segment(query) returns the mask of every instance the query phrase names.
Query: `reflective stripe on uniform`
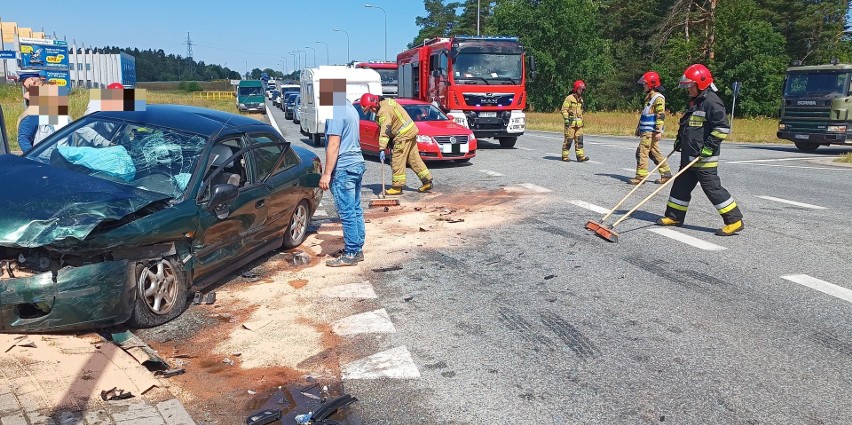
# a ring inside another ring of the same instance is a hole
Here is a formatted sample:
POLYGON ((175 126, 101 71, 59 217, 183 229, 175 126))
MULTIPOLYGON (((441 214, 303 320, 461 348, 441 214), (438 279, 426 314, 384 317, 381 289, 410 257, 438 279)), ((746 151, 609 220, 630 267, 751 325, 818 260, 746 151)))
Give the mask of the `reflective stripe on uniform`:
POLYGON ((732 197, 727 200, 721 203, 714 205, 714 207, 718 210, 720 214, 724 214, 732 210, 738 206, 732 197))
POLYGON ((688 208, 689 207, 685 206, 679 205, 673 202, 669 201, 667 204, 668 207, 676 210, 686 212, 688 208))
POLYGON ((399 130, 398 135, 401 135, 407 133, 411 128, 415 127, 415 123, 410 120, 399 130))
POLYGON ((717 130, 712 130, 710 134, 711 136, 724 140, 727 138, 728 133, 719 131, 717 130))
POLYGON ((713 168, 718 166, 718 162, 698 162, 691 167, 696 168, 713 168))

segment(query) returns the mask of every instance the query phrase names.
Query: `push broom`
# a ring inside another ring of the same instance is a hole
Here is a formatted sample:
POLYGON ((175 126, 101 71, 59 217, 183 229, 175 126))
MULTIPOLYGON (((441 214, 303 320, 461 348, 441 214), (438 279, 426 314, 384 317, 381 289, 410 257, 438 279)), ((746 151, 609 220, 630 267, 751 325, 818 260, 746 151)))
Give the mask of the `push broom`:
POLYGON ((381 207, 396 206, 400 205, 399 199, 395 197, 393 198, 386 198, 385 183, 385 168, 384 159, 381 162, 381 170, 382 190, 380 194, 375 198, 371 199, 369 202, 369 208, 377 207, 381 207))
MULTIPOLYGON (((619 234, 614 229, 615 227, 626 219, 634 212, 668 185, 680 176, 701 159, 701 156, 697 157, 686 166, 684 167, 668 181, 664 183, 658 188, 644 199, 610 226, 599 224, 597 228, 594 229, 595 234, 604 239, 611 242, 618 242, 619 234)), ((586 228, 589 228, 588 223, 586 228)))
POLYGON ((667 162, 670 157, 674 154, 675 150, 672 150, 656 167, 645 176, 642 179, 638 184, 613 207, 610 211, 606 213, 600 221, 589 220, 584 227, 588 230, 597 232, 597 230, 603 227, 606 227, 604 223, 631 195, 643 185, 648 178, 667 162))

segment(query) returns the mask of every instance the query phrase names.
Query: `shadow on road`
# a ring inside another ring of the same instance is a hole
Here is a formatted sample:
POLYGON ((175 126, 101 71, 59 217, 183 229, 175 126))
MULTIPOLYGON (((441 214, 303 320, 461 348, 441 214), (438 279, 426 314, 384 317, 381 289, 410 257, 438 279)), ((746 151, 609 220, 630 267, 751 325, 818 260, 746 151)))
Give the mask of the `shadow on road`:
POLYGON ((832 146, 822 146, 813 152, 803 152, 794 146, 780 145, 755 145, 750 147, 754 149, 782 152, 801 154, 828 155, 828 156, 839 155, 850 152, 852 151, 849 147, 841 146, 834 147, 832 146))
POLYGON ((619 180, 626 183, 627 182, 632 178, 624 175, 607 173, 597 173, 594 175, 599 176, 603 176, 608 177, 619 180))

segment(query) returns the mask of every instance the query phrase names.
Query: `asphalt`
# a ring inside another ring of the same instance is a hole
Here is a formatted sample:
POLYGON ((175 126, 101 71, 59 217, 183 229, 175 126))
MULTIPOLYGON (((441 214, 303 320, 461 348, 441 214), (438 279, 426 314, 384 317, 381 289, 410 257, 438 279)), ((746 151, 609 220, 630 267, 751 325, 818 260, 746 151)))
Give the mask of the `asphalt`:
MULTIPOLYGON (((518 211, 519 219, 466 236, 467 243, 453 250, 418 249, 404 270, 384 274, 373 286, 397 331, 380 339, 362 340, 341 347, 351 359, 399 346, 406 346, 421 376, 415 379, 347 380, 346 389, 359 398, 358 413, 366 424, 572 423, 577 424, 666 423, 794 423, 847 424, 852 416, 852 294, 849 241, 852 236, 852 168, 831 166, 825 159, 846 152, 850 148, 822 148, 812 155, 799 152, 791 145, 727 143, 722 147, 721 180, 743 210, 746 228, 740 235, 724 238, 712 234, 723 222, 699 188, 695 189, 685 227, 676 230, 718 250, 704 249, 652 232, 654 220, 664 211, 668 188, 619 226, 620 242, 608 243, 583 229, 585 222, 602 216, 571 201, 581 201, 608 208, 629 191, 637 138, 585 136, 591 162, 560 162, 561 134, 529 131, 510 150, 484 139, 475 158, 467 164, 431 165, 437 191, 457 193, 482 192, 530 183, 546 189, 518 211), (810 282, 816 277, 831 295, 793 281, 810 282)), ((272 112, 287 140, 320 153, 277 109, 272 112)), ((369 161, 364 187, 377 188, 380 167, 369 161)), ((652 184, 638 189, 634 203, 658 187, 652 184)), ((661 150, 671 151, 671 141, 663 141, 661 150)))

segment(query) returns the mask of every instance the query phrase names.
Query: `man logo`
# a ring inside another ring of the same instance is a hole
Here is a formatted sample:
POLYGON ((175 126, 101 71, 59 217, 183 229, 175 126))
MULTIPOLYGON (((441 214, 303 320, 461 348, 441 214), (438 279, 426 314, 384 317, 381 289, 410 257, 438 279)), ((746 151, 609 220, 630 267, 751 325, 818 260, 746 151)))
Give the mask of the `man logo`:
POLYGON ((453 136, 450 136, 449 138, 449 142, 450 144, 454 144, 457 143, 457 139, 453 136))

